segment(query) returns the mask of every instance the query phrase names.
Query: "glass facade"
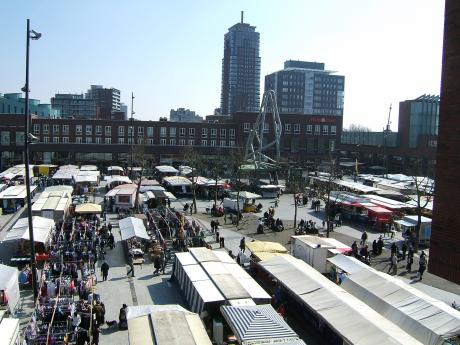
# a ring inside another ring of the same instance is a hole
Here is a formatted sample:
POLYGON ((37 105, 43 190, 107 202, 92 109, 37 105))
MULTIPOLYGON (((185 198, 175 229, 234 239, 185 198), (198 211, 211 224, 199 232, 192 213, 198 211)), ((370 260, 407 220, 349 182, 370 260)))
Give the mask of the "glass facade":
POLYGON ((418 144, 419 135, 429 135, 436 136, 438 135, 439 115, 439 96, 428 96, 424 95, 411 102, 410 113, 409 140, 409 148, 416 148, 418 144))

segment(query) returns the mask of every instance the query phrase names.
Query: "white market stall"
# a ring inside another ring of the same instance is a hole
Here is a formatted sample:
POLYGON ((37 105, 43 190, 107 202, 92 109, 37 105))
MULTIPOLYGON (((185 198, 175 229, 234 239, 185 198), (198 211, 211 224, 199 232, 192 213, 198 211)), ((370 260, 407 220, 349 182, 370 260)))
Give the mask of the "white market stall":
POLYGON ((20 345, 20 320, 15 318, 2 318, 0 321, 0 331, 1 339, 0 343, 3 345, 20 345))
POLYGON ((66 186, 61 186, 70 188, 70 190, 64 191, 66 190, 60 191, 56 190, 52 191, 47 191, 48 187, 44 192, 41 193, 39 198, 33 203, 32 208, 32 214, 36 216, 41 216, 47 218, 52 219, 57 222, 57 221, 64 220, 67 215, 72 201, 71 196, 72 191, 72 187, 66 186))
MULTIPOLYGON (((415 233, 418 220, 418 215, 408 215, 399 220, 395 220, 395 223, 400 227, 402 234, 403 232, 404 237, 411 238, 415 241, 415 233)), ((419 244, 427 244, 430 242, 431 234, 431 227, 432 219, 427 217, 421 216, 421 221, 419 235, 419 244)))
POLYGON ((404 282, 391 276, 373 269, 367 269, 349 275, 341 285, 344 289, 357 298, 363 301, 378 313, 398 325, 409 334, 424 344, 431 345, 440 345, 460 336, 460 312, 445 303, 433 298, 404 282))
POLYGON ((191 188, 192 182, 188 179, 186 177, 180 176, 168 176, 163 178, 163 182, 164 186, 167 190, 175 195, 181 195, 188 194, 191 192, 191 188))
POLYGON ((0 264, 0 289, 2 297, 0 303, 7 302, 10 311, 13 313, 18 305, 20 299, 20 295, 18 279, 18 275, 19 273, 17 268, 4 265, 0 264))
POLYGON ((364 303, 325 277, 306 263, 290 256, 277 256, 270 259, 262 261, 258 264, 270 277, 274 278, 293 303, 300 305, 304 318, 316 324, 322 337, 336 339, 341 338, 345 344, 373 345, 378 344, 398 344, 402 345, 413 344, 423 344, 411 336, 392 322, 388 320, 364 303))
POLYGON ((123 219, 119 220, 119 226, 121 234, 121 240, 127 240, 135 237, 149 240, 151 236, 149 236, 142 220, 138 218, 134 217, 128 217, 123 219))
POLYGON ((124 169, 122 167, 118 166, 109 166, 107 169, 108 176, 109 175, 123 175, 124 173, 124 169))
POLYGON ((299 343, 299 337, 289 326, 279 314, 275 311, 271 305, 259 305, 257 306, 222 306, 221 309, 222 314, 241 345, 258 344, 270 344, 296 342, 299 344, 304 344, 301 340, 299 343))
MULTIPOLYGON (((54 226, 54 221, 50 219, 38 216, 33 216, 32 218, 34 241, 40 243, 47 244, 54 226)), ((29 229, 28 218, 20 218, 15 224, 10 231, 9 230, 4 241, 21 240, 30 240, 29 235, 29 229)))
POLYGON ((127 176, 117 175, 108 175, 104 177, 104 179, 107 183, 107 187, 110 189, 116 186, 124 184, 131 184, 133 183, 131 179, 127 176))
POLYGON ((99 214, 102 212, 102 208, 101 205, 92 203, 84 203, 82 204, 76 205, 75 209, 75 213, 80 214, 99 214))
POLYGON ((129 339, 129 345, 211 345, 211 342, 201 321, 197 314, 190 312, 178 305, 147 305, 145 306, 129 306, 127 312, 129 339), (177 330, 180 326, 180 331, 177 330))
POLYGON ((126 210, 134 207, 135 203, 135 200, 137 192, 137 185, 133 184, 123 184, 118 186, 117 186, 110 190, 105 196, 108 200, 108 206, 113 209, 113 212, 119 212, 119 210, 126 210))
MULTIPOLYGON (((27 195, 26 190, 26 185, 17 185, 15 186, 11 186, 0 192, 1 207, 4 214, 8 213, 12 213, 16 212, 19 208, 24 206, 26 203, 26 199, 27 195)), ((35 194, 35 191, 37 187, 36 185, 31 185, 30 188, 31 198, 33 198, 35 194)))

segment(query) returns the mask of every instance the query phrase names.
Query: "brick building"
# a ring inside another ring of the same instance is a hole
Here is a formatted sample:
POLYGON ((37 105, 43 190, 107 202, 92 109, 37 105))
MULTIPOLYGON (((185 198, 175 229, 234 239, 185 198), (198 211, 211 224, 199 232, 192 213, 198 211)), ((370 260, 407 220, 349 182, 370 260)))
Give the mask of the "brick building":
POLYGON ((459 0, 445 0, 445 13, 444 36, 440 112, 436 175, 436 201, 434 206, 431 241, 429 260, 429 268, 430 272, 454 282, 460 285, 460 252, 459 248, 460 240, 460 219, 457 214, 460 203, 459 183, 460 179, 460 156, 458 150, 460 146, 460 123, 459 119, 460 109, 460 85, 458 81, 460 77, 460 4, 459 0))
MULTIPOLYGON (((209 160, 236 150, 244 151, 245 144, 250 130, 257 119, 257 113, 240 112, 230 117, 208 116, 206 121, 199 123, 193 123, 162 121, 134 121, 131 127, 131 121, 95 119, 50 119, 32 118, 31 132, 38 138, 38 142, 30 146, 31 154, 31 163, 47 163, 66 164, 71 163, 128 164, 132 145, 137 150, 141 150, 146 160, 154 164, 177 164, 183 161, 185 147, 192 147, 209 160)), ((343 118, 335 116, 308 116, 296 114, 281 114, 283 129, 281 144, 281 155, 285 162, 318 163, 327 158, 330 151, 334 151, 340 136, 343 118)), ((1 169, 22 162, 24 130, 22 115, 3 115, 0 130, 1 169)), ((270 140, 274 137, 273 124, 266 121, 266 139, 270 140)))

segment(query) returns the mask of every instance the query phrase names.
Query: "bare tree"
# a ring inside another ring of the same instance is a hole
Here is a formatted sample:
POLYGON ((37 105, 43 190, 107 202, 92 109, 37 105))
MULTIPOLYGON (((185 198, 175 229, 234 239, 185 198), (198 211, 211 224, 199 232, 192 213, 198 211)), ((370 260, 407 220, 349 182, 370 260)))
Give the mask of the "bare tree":
POLYGON ((135 200, 134 208, 137 212, 139 209, 139 200, 140 186, 141 188, 143 174, 146 163, 145 158, 145 149, 144 145, 137 145, 133 148, 133 152, 132 154, 133 156, 131 170, 131 177, 135 182, 135 178, 138 178, 137 182, 137 186, 135 200), (137 177, 134 172, 134 165, 141 168, 140 172, 137 177))
POLYGON ((197 213, 196 192, 197 180, 199 176, 203 166, 203 161, 201 155, 192 147, 190 147, 185 150, 184 159, 185 163, 191 168, 190 178, 192 183, 191 187, 193 199, 192 208, 192 212, 197 213))
POLYGON ((294 230, 296 227, 297 223, 298 203, 297 194, 304 192, 305 188, 305 185, 302 173, 302 169, 300 168, 289 169, 289 174, 288 187, 291 192, 293 192, 294 203, 295 207, 294 220, 294 230))
POLYGON ((350 124, 350 126, 346 129, 344 129, 344 131, 349 132, 372 132, 370 128, 363 126, 359 124, 350 124))
POLYGON ((215 182, 214 205, 217 209, 217 193, 218 181, 221 177, 224 172, 224 159, 220 152, 220 150, 218 150, 216 156, 216 158, 211 162, 209 162, 211 175, 215 182))
POLYGON ((233 175, 235 183, 234 187, 237 193, 236 197, 237 201, 237 216, 236 225, 239 226, 240 216, 240 193, 242 190, 242 178, 246 176, 246 172, 243 168, 244 163, 246 162, 245 157, 243 151, 240 150, 233 152, 230 162, 230 169, 233 175))
MULTIPOLYGON (((418 176, 421 171, 421 160, 417 158, 414 162, 412 169, 412 180, 411 184, 414 188, 416 194, 408 197, 415 203, 417 219, 415 230, 415 238, 414 251, 418 252, 419 248, 420 236, 420 231, 422 222, 422 218, 423 212, 426 206, 432 201, 434 192, 434 181, 428 176, 418 176)), ((430 175, 430 171, 427 171, 427 175, 430 175)))

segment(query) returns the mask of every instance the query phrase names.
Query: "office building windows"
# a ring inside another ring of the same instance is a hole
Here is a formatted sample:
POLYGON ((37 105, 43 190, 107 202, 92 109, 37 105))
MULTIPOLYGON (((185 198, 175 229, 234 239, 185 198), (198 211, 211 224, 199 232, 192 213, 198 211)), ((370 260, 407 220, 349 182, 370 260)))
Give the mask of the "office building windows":
POLYGON ((294 134, 299 134, 300 132, 300 124, 294 124, 294 134))
POLYGON ((166 137, 167 135, 167 127, 161 127, 160 130, 160 136, 162 137, 166 137))
POLYGON ((105 138, 105 144, 111 144, 111 138, 105 138))
POLYGON ((234 139, 235 137, 235 129, 229 129, 229 138, 234 139))
POLYGON ((217 129, 215 128, 211 128, 211 138, 216 138, 217 134, 217 129))
POLYGON ((63 125, 62 129, 62 133, 65 135, 68 135, 69 133, 69 125, 63 125))
POLYGON ((170 144, 171 146, 175 146, 176 144, 176 139, 174 138, 175 139, 170 139, 170 144))
POLYGON ((161 146, 165 146, 166 144, 166 139, 160 139, 160 144, 161 146))
POLYGON ((34 134, 40 134, 40 124, 34 124, 33 128, 34 132, 34 134))
POLYGON ((202 136, 203 138, 207 138, 208 134, 208 129, 206 128, 202 128, 202 136))
POLYGON ((105 126, 105 134, 106 136, 110 136, 111 134, 111 126, 105 126))
POLYGON ((195 128, 189 128, 189 137, 193 138, 194 136, 195 138, 195 128))
POLYGON ((147 127, 147 136, 149 137, 153 137, 154 132, 153 127, 147 127))
POLYGON ((226 129, 220 129, 220 137, 222 138, 226 138, 226 129))
POLYGON ((76 143, 82 143, 82 137, 76 137, 76 143))
POLYGON ((90 125, 86 125, 85 130, 86 128, 85 134, 88 135, 92 135, 92 126, 90 125))
POLYGON ((201 140, 201 146, 207 146, 207 140, 201 140))
POLYGON ((118 129, 118 135, 120 136, 124 136, 125 132, 125 127, 123 126, 119 126, 118 129))

